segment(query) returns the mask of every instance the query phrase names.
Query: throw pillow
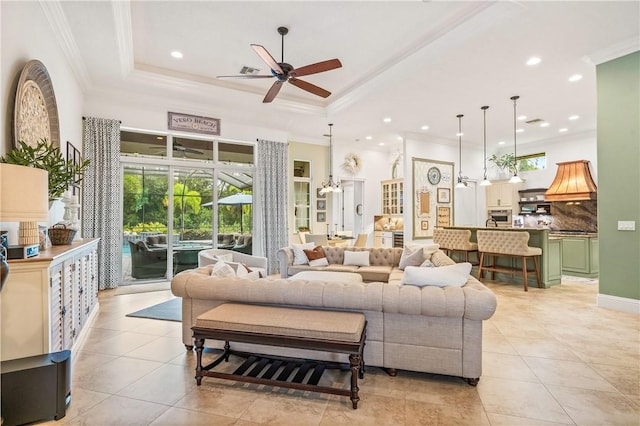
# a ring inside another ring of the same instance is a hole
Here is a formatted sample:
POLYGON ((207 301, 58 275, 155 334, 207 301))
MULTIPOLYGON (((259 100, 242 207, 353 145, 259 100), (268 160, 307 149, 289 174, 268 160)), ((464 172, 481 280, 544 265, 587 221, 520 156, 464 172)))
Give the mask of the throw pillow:
POLYGON ((458 287, 462 287, 467 281, 472 267, 471 263, 465 262, 452 265, 430 268, 425 268, 409 266, 405 269, 401 284, 419 286, 419 287, 428 286, 434 286, 443 287, 447 286, 458 287))
POLYGON ((428 267, 430 268, 435 267, 434 263, 430 260, 428 259, 423 262, 423 263, 418 266, 423 267, 428 267))
POLYGON ((420 266, 424 259, 423 251, 421 248, 414 251, 413 252, 405 247, 402 254, 399 264, 399 269, 404 270, 408 266, 420 266))
POLYGON ((230 265, 223 261, 218 261, 213 267, 211 272, 211 276, 221 277, 230 276, 236 276, 236 272, 234 270, 230 265))
POLYGON ((312 242, 309 243, 301 244, 292 244, 291 246, 294 256, 293 265, 299 265, 308 264, 308 259, 304 251, 305 249, 312 250, 316 245, 312 242))
POLYGON ((233 262, 233 253, 226 253, 224 254, 218 254, 214 256, 217 259, 227 262, 233 262))
POLYGON ((329 264, 328 261, 326 257, 322 257, 322 258, 311 260, 309 260, 309 265, 313 267, 326 266, 330 265, 329 264))
POLYGON ((360 266, 370 266, 369 259, 369 255, 370 255, 369 251, 354 251, 344 250, 344 260, 343 265, 360 266))
POLYGON ((317 246, 310 250, 306 249, 303 250, 305 254, 309 261, 327 257, 326 256, 325 253, 322 247, 323 246, 317 246))

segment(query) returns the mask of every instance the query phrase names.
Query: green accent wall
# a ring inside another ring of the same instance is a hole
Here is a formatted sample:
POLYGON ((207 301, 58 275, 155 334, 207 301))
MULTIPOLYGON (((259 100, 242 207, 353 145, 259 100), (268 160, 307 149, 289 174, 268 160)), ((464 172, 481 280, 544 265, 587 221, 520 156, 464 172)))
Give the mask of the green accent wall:
POLYGON ((630 299, 640 300, 640 98, 640 52, 636 52, 596 66, 598 103, 597 112, 598 200, 599 264, 599 293, 630 299), (632 220, 636 222, 636 231, 617 231, 618 220, 632 220))

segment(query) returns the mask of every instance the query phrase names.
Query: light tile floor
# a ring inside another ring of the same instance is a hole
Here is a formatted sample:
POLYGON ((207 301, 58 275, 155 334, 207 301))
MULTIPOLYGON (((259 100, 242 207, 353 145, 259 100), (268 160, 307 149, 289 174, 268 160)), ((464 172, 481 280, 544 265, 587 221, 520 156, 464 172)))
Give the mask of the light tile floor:
MULTIPOLYGON (((115 291, 100 292, 100 312, 73 361, 72 400, 65 418, 53 424, 106 425, 248 425, 259 424, 324 425, 347 424, 373 425, 640 425, 640 320, 638 316, 595 307, 597 285, 566 281, 562 285, 547 289, 531 288, 526 294, 520 286, 498 283, 488 283, 498 296, 498 310, 484 326, 483 374, 477 387, 471 387, 459 378, 402 371, 395 379, 376 368, 369 368, 360 385, 361 401, 357 410, 352 410, 348 398, 258 386, 205 378, 201 387, 196 387, 194 378, 194 354, 185 351, 180 338, 180 323, 127 317, 126 314, 171 298, 169 291, 115 296, 115 291)), ((322 378, 326 384, 348 383, 348 373, 331 371, 322 378)))

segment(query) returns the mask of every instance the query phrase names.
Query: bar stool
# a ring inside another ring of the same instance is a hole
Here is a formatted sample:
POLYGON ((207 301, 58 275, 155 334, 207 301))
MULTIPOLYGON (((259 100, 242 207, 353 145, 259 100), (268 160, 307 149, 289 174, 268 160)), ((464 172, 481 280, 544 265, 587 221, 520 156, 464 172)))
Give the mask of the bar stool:
POLYGON ((477 230, 478 249, 480 253, 480 262, 478 268, 478 278, 480 281, 483 277, 483 271, 492 271, 491 279, 495 279, 495 272, 520 273, 523 275, 524 291, 528 291, 528 272, 535 272, 539 289, 541 286, 541 281, 537 257, 542 254, 542 249, 535 247, 528 247, 528 241, 531 235, 525 231, 495 231, 477 230), (495 257, 503 257, 520 258, 522 264, 521 269, 499 266, 495 264, 495 257), (527 258, 533 258, 534 270, 527 269, 527 258), (484 265, 485 254, 489 260, 489 265, 484 265))
POLYGON ((456 229, 449 229, 435 228, 433 236, 434 243, 439 244, 441 250, 445 251, 448 255, 452 252, 463 252, 465 257, 464 258, 465 262, 469 262, 469 253, 474 252, 476 253, 476 257, 478 257, 478 244, 470 242, 471 232, 470 230, 456 229))

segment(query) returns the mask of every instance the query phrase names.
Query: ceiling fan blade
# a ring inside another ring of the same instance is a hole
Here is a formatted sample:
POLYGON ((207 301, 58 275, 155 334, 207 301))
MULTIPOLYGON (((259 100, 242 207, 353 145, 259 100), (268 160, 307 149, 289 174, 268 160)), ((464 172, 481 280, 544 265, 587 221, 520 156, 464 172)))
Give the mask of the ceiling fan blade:
POLYGON ((216 78, 232 78, 251 79, 268 78, 272 78, 275 76, 271 75, 229 75, 227 76, 216 76, 216 78))
POLYGON ((325 98, 331 95, 331 92, 312 84, 305 81, 294 78, 289 78, 289 82, 299 88, 309 92, 315 95, 325 98))
POLYGON ((278 74, 284 74, 284 72, 280 66, 276 61, 264 47, 260 45, 255 44, 251 44, 251 46, 254 50, 270 68, 272 70, 278 74))
POLYGON ((272 102, 279 92, 282 86, 283 82, 279 80, 277 80, 271 87, 263 100, 263 103, 267 103, 272 102))
POLYGON ((288 74, 293 77, 298 77, 318 73, 342 67, 341 63, 337 58, 329 60, 312 64, 295 69, 288 74))

